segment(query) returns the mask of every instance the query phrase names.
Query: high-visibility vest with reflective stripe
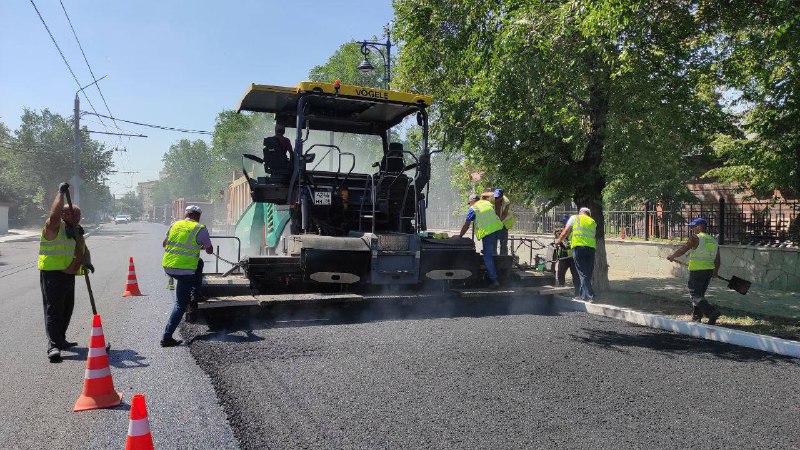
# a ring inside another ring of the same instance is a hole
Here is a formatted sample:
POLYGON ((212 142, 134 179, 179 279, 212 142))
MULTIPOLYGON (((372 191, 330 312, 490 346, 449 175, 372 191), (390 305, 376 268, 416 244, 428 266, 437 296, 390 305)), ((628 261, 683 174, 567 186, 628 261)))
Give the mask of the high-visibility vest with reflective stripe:
MULTIPOLYGON (((38 269, 45 271, 61 271, 66 269, 71 263, 74 258, 76 240, 66 236, 66 223, 62 220, 60 224, 58 234, 54 239, 49 241, 45 239, 45 228, 43 228, 40 238, 39 254, 38 261, 38 269)), ((77 274, 83 274, 82 270, 77 274)))
MULTIPOLYGON (((515 222, 514 214, 510 207, 509 208, 506 218, 503 222, 504 225, 507 230, 511 230, 514 226, 515 222)), ((510 200, 504 195, 502 199, 501 210, 501 214, 505 207, 510 205, 510 200)))
POLYGON ((476 238, 481 239, 490 234, 503 229, 503 225, 496 213, 493 204, 485 200, 479 200, 472 205, 472 208, 475 213, 475 218, 476 238))
POLYGON ((698 233, 697 236, 699 240, 698 246, 690 251, 689 260, 689 271, 706 270, 713 270, 715 266, 714 262, 716 258, 718 246, 716 239, 712 236, 706 233, 698 233))
POLYGON ((181 269, 191 269, 193 270, 197 268, 200 255, 201 247, 196 241, 197 234, 206 226, 199 223, 188 220, 181 220, 172 224, 169 231, 162 261, 162 266, 166 268, 181 269))
POLYGON ((580 246, 596 248, 596 222, 589 216, 579 214, 575 216, 575 221, 572 227, 572 233, 570 241, 572 249, 573 248, 580 246))

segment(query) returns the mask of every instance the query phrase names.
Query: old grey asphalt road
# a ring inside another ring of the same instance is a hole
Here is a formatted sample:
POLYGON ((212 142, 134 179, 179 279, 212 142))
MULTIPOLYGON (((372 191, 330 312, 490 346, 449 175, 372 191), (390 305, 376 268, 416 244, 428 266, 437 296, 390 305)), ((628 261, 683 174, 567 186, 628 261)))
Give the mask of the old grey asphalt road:
POLYGON ((129 404, 132 394, 140 392, 146 395, 151 428, 156 449, 232 449, 238 447, 208 377, 195 363, 186 347, 162 350, 158 342, 172 304, 165 277, 160 267, 160 242, 166 229, 163 225, 135 223, 126 225, 106 225, 87 239, 97 271, 91 278, 107 341, 113 345, 109 355, 115 387, 124 394, 123 405, 113 409, 73 413, 72 408, 82 389, 91 317, 87 293, 82 279, 77 279, 75 311, 67 338, 80 343, 75 353, 64 352, 65 360, 59 364, 50 364, 46 358, 39 276, 35 263, 38 250, 38 239, 0 243, 0 340, 3 344, 0 361, 0 449, 103 449, 124 447, 128 424, 129 404), (122 298, 129 256, 134 256, 140 289, 147 296, 122 298))
POLYGON ((337 316, 327 311, 286 311, 262 319, 254 318, 238 323, 209 321, 209 326, 189 326, 183 331, 194 340, 190 349, 202 367, 210 374, 243 449, 318 449, 341 448, 376 449, 486 449, 561 448, 715 449, 726 448, 769 449, 799 449, 800 361, 682 336, 579 313, 551 314, 535 305, 495 302, 411 308, 403 305, 354 307, 337 316))

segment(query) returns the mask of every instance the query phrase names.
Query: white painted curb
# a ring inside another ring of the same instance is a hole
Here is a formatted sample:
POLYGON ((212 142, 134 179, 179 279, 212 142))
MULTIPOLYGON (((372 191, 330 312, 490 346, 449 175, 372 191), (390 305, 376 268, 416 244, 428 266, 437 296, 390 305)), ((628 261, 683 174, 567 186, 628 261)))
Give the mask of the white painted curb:
POLYGON ((553 305, 555 309, 560 310, 580 311, 626 321, 631 323, 665 330, 685 335, 754 349, 776 354, 800 358, 800 342, 789 340, 721 327, 665 317, 610 305, 587 303, 562 296, 554 295, 553 305))

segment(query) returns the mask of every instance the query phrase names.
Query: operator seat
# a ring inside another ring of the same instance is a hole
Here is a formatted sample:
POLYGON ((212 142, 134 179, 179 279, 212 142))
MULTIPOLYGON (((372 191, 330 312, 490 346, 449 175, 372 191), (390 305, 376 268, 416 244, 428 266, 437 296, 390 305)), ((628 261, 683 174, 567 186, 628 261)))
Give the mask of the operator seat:
POLYGON ((404 200, 408 202, 410 198, 408 193, 409 185, 409 177, 404 173, 405 163, 402 143, 393 142, 389 144, 389 149, 383 157, 379 166, 380 171, 375 174, 376 197, 377 203, 376 208, 379 213, 376 218, 376 229, 386 231, 403 231, 397 228, 400 216, 408 215, 408 209, 414 206, 403 206, 404 200))
POLYGON ((264 138, 263 142, 264 146, 263 150, 264 170, 270 174, 270 182, 275 184, 282 183, 288 183, 291 170, 289 163, 290 161, 287 155, 287 149, 281 147, 274 136, 264 138))

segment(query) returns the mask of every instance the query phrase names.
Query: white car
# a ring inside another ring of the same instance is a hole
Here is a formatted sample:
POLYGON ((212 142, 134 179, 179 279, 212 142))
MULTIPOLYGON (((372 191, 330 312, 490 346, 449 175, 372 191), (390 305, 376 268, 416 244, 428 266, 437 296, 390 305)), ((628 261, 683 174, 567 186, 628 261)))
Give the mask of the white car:
POLYGON ((130 215, 123 215, 121 214, 116 216, 114 220, 115 224, 126 224, 131 222, 131 218, 130 215))

